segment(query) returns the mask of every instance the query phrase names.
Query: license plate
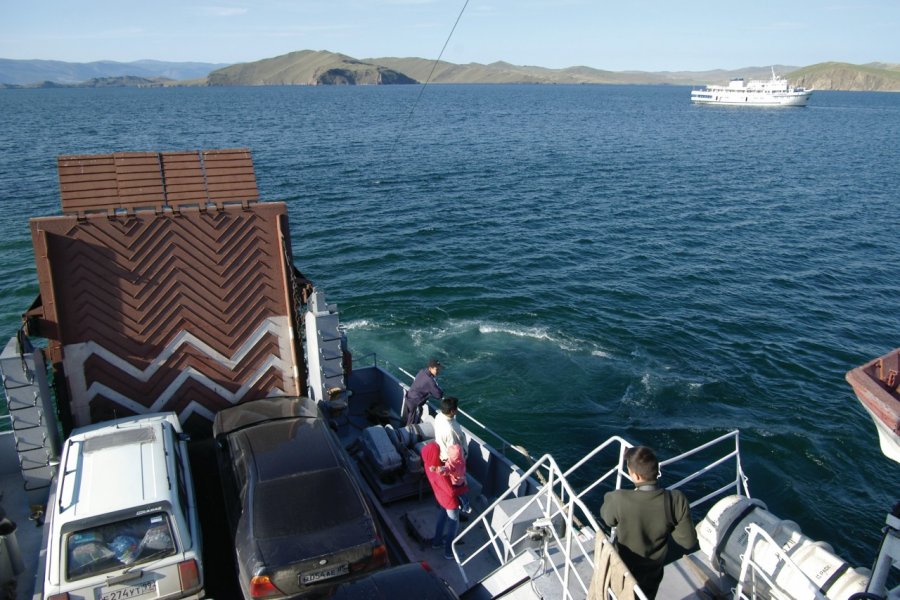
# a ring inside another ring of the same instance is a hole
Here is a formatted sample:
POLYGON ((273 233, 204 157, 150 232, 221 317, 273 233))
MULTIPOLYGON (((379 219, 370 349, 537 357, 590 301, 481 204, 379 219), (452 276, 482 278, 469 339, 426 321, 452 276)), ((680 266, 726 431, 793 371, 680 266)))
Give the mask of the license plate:
POLYGON ((152 580, 133 586, 128 586, 112 589, 107 589, 101 592, 99 600, 125 600, 156 592, 157 589, 156 580, 152 580))
POLYGON ((349 572, 349 563, 343 563, 345 564, 336 565, 314 571, 311 571, 301 574, 301 584, 306 585, 348 574, 349 572))

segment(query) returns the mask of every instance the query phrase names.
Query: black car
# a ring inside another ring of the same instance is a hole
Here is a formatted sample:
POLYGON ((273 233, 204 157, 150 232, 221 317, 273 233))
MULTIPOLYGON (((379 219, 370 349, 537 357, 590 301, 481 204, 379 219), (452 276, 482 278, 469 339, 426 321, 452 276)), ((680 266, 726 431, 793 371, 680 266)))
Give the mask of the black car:
POLYGON ((424 563, 409 563, 374 573, 364 578, 340 585, 330 600, 351 600, 355 599, 376 600, 390 600, 402 598, 416 598, 416 600, 458 600, 457 594, 424 563))
POLYGON ((257 400, 219 411, 213 425, 227 513, 234 542, 239 582, 246 599, 298 597, 322 594, 336 585, 387 565, 387 553, 376 526, 372 511, 349 467, 348 459, 335 435, 313 402, 306 398, 289 397, 257 400))

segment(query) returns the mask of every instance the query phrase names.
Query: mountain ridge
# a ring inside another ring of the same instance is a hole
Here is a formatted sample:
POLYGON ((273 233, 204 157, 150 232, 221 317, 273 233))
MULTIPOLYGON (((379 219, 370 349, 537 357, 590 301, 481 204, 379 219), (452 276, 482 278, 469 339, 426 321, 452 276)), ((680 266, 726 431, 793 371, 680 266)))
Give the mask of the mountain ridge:
POLYGON ((900 91, 900 65, 892 65, 876 66, 884 63, 872 63, 865 65, 854 65, 849 63, 827 62, 795 70, 791 75, 792 83, 811 89, 840 89, 850 91, 900 91))
POLYGON ((101 61, 78 63, 55 60, 25 60, 0 58, 0 84, 31 86, 44 82, 51 82, 59 84, 79 84, 95 78, 121 77, 130 76, 150 79, 160 77, 173 80, 186 80, 204 78, 211 72, 228 65, 225 63, 177 62, 160 61, 147 59, 129 62, 101 61))
POLYGON ((325 51, 302 50, 275 57, 249 63, 236 64, 211 72, 207 77, 207 84, 211 86, 236 85, 308 85, 413 84, 418 82, 404 74, 384 66, 368 63, 342 54, 325 51))
POLYGON ((145 87, 172 86, 289 85, 373 85, 429 83, 524 84, 630 84, 701 85, 726 82, 732 78, 769 79, 773 67, 778 74, 788 77, 793 84, 820 90, 880 91, 900 91, 900 64, 877 62, 860 65, 837 62, 828 62, 802 67, 784 65, 752 66, 734 70, 718 69, 703 71, 610 71, 582 65, 556 69, 544 67, 515 65, 505 61, 460 64, 413 57, 388 57, 357 59, 344 54, 321 50, 300 50, 282 55, 251 62, 228 65, 213 63, 171 63, 148 60, 123 63, 100 61, 89 63, 68 63, 61 61, 23 61, 0 58, 0 87, 107 87, 115 85, 145 87))

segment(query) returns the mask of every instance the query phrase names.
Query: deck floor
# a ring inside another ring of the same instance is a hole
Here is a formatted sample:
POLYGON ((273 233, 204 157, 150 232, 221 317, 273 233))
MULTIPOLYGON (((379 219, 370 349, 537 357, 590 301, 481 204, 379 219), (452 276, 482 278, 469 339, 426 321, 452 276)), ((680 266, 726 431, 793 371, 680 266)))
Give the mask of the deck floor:
MULTIPOLYGON (((420 498, 411 498, 377 506, 388 530, 393 534, 404 551, 406 559, 410 562, 425 562, 460 595, 474 583, 489 573, 499 565, 491 549, 481 552, 470 562, 465 565, 465 577, 458 563, 454 560, 444 559, 443 548, 434 549, 431 545, 439 509, 438 505, 429 491, 420 498)), ((466 561, 484 542, 487 538, 483 531, 476 528, 473 534, 468 535, 456 549, 460 561, 466 561)), ((460 523, 460 531, 478 519, 474 511, 467 521, 460 523)))
POLYGON ((204 507, 199 512, 203 543, 203 556, 206 597, 218 600, 241 600, 242 596, 238 582, 233 545, 226 516, 215 451, 215 442, 211 439, 191 441, 189 448, 192 473, 198 505, 204 507))
MULTIPOLYGON (((413 496, 382 503, 370 484, 363 486, 379 516, 386 533, 392 536, 396 555, 391 558, 398 563, 409 562, 425 562, 460 595, 482 577, 494 570, 500 564, 491 549, 485 550, 465 565, 465 576, 457 561, 444 558, 442 548, 435 549, 431 547, 431 539, 434 533, 439 508, 427 481, 424 477, 416 487, 413 496)), ((371 424, 362 412, 357 412, 338 426, 338 434, 345 448, 352 448, 360 432, 371 424)), ((484 543, 487 537, 483 529, 467 536, 463 544, 456 547, 460 561, 464 561, 484 543)), ((463 517, 459 531, 463 531, 469 524, 477 521, 479 508, 485 508, 473 501, 473 514, 463 517)), ((365 482, 373 476, 360 470, 356 454, 350 450, 359 479, 365 482)), ((399 416, 392 412, 389 418, 399 428, 399 416)))

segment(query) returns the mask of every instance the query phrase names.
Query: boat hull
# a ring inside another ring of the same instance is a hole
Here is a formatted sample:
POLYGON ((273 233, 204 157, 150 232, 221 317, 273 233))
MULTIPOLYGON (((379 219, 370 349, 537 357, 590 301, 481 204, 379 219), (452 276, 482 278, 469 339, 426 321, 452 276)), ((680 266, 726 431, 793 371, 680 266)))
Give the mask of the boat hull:
POLYGON ((900 464, 900 347, 886 354, 848 372, 846 378, 853 388, 859 400, 875 424, 883 454, 900 464))
POLYGON ((693 103, 698 104, 744 106, 789 107, 803 107, 807 105, 812 92, 789 94, 755 94, 751 93, 729 94, 711 94, 706 92, 702 94, 692 93, 691 99, 693 103))
POLYGON ((771 79, 746 81, 742 78, 733 79, 726 85, 708 85, 700 89, 691 90, 691 101, 698 104, 707 104, 741 106, 750 106, 799 107, 806 106, 813 90, 802 87, 792 86, 785 78, 776 75, 773 67, 771 79))

